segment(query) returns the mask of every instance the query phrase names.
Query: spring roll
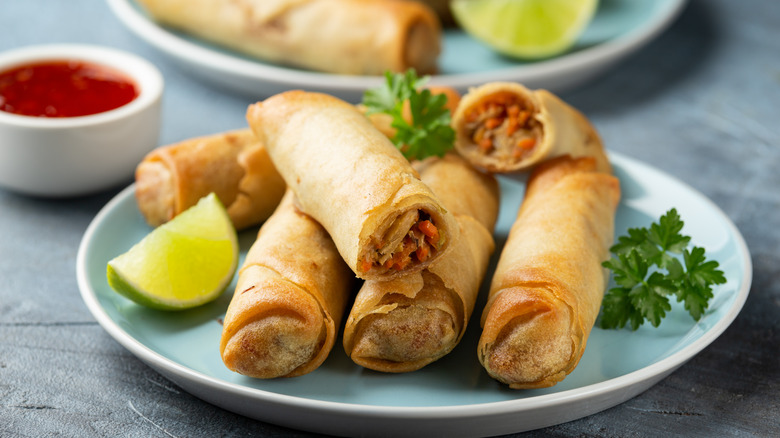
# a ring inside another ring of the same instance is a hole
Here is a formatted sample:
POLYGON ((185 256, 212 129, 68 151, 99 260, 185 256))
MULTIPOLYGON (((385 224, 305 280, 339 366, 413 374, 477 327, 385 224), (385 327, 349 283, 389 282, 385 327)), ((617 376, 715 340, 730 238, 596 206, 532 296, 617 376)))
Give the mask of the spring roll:
POLYGON ((435 11, 441 22, 445 26, 452 26, 456 24, 450 8, 450 4, 451 0, 416 0, 421 3, 426 4, 432 8, 435 11))
POLYGON ((324 72, 363 75, 380 75, 387 71, 401 72, 413 67, 421 74, 435 73, 438 54, 441 50, 441 26, 435 13, 426 5, 399 0, 164 0, 139 0, 151 17, 160 23, 259 59, 324 72))
POLYGON ((158 148, 148 154, 137 167, 135 176, 136 182, 136 197, 139 208, 148 223, 152 226, 161 225, 195 204, 201 198, 214 191, 226 208, 236 229, 242 229, 258 224, 271 215, 284 193, 285 187, 284 181, 274 167, 266 150, 249 129, 245 129, 197 138, 158 148))
POLYGON ((320 366, 332 348, 350 292, 350 283, 354 277, 339 256, 331 239, 320 225, 294 207, 292 193, 288 191, 273 215, 264 223, 240 270, 234 295, 225 315, 220 347, 221 358, 229 369, 244 375, 259 378, 292 377, 309 373, 320 366))
POLYGON ((453 249, 421 272, 415 272, 387 281, 367 280, 356 297, 344 329, 344 348, 355 363, 374 370, 386 372, 407 372, 417 370, 449 353, 461 340, 473 311, 478 292, 494 247, 492 235, 499 207, 499 194, 497 182, 493 176, 479 172, 457 155, 449 155, 442 159, 429 159, 420 165, 421 177, 453 213, 461 227, 460 236, 453 244, 453 249))
POLYGON ((564 379, 577 365, 585 349, 588 336, 597 317, 607 282, 607 270, 600 264, 609 258, 608 250, 613 240, 614 217, 620 195, 619 182, 615 177, 597 171, 596 161, 591 157, 575 159, 560 157, 539 165, 530 176, 524 201, 503 249, 492 280, 487 304, 482 315, 483 330, 478 345, 478 358, 490 376, 516 389, 549 387, 564 379))
POLYGON ((575 157, 588 156, 594 157, 599 171, 609 173, 611 168, 598 133, 585 116, 553 94, 545 90, 530 90, 517 83, 493 82, 472 89, 464 96, 453 117, 453 126, 456 132, 455 149, 474 165, 492 172, 503 173, 526 170, 545 160, 562 155, 575 157))
MULTIPOLYGON (((136 169, 136 196, 139 208, 149 225, 156 227, 166 222, 193 205, 202 197, 214 191, 227 207, 235 227, 240 230, 261 223, 273 212, 285 190, 284 181, 273 165, 264 146, 258 141, 251 129, 244 129, 186 140, 154 150, 145 157, 136 169)), ((395 134, 391 116, 381 113, 368 116, 370 121, 384 134, 392 139, 395 134)), ((453 113, 461 96, 451 87, 430 87, 432 93, 448 95, 447 107, 453 113)), ((411 121, 411 111, 405 111, 405 117, 411 121)), ((365 107, 358 105, 359 111, 366 112, 365 107)))
POLYGON ((323 94, 291 90, 250 106, 247 113, 249 124, 266 147, 278 171, 295 194, 300 209, 314 218, 329 232, 341 255, 358 277, 365 279, 388 279, 413 271, 420 271, 446 252, 459 230, 458 224, 395 146, 355 107, 334 97, 323 94))

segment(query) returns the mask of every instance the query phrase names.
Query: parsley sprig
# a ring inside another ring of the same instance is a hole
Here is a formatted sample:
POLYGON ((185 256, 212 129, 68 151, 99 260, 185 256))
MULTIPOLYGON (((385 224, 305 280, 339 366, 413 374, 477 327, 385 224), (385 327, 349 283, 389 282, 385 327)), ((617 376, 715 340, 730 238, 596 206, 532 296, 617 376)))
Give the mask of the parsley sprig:
POLYGON ((691 250, 687 249, 691 238, 680 233, 684 224, 674 207, 648 228, 629 228, 627 236, 618 237, 618 243, 609 249, 615 256, 602 264, 611 270, 617 287, 610 289, 604 297, 600 324, 602 328, 622 328, 629 324, 634 331, 647 320, 656 328, 671 309, 669 298, 673 294, 697 322, 708 307, 709 301, 713 296, 712 285, 725 283, 726 279, 717 261, 707 261, 704 248, 694 246, 691 250))
POLYGON ((381 87, 364 92, 363 103, 367 109, 367 114, 384 113, 392 116, 392 126, 396 131, 392 140, 408 160, 421 159, 431 156, 442 156, 453 147, 455 134, 450 125, 451 119, 450 111, 446 108, 447 98, 446 94, 433 94, 427 89, 423 88, 429 77, 418 78, 414 70, 410 69, 405 73, 385 73, 386 83, 381 87), (405 101, 408 101, 411 114, 411 123, 403 117, 405 101))

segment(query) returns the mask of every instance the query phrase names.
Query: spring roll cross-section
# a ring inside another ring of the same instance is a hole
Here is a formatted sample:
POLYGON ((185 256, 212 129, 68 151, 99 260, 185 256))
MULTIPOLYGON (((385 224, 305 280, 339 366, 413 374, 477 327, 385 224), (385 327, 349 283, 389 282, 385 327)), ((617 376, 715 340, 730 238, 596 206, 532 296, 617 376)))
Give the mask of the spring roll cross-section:
POLYGON ((607 283, 607 272, 600 263, 608 259, 610 245, 613 241, 614 217, 620 194, 618 180, 613 176, 596 171, 595 160, 589 157, 576 159, 562 157, 540 164, 530 176, 524 201, 501 254, 492 281, 487 304, 482 315, 483 330, 478 345, 478 357, 490 376, 516 389, 549 387, 564 379, 577 366, 598 313, 607 283))
POLYGON ((608 173, 611 167, 598 134, 585 116, 553 94, 545 90, 530 90, 519 84, 507 82, 493 82, 472 89, 463 97, 453 117, 453 126, 456 131, 456 150, 474 165, 492 172, 501 173, 526 170, 545 160, 562 155, 568 155, 573 157, 588 156, 595 157, 598 170, 608 173))
POLYGON ((324 229, 312 219, 295 208, 292 193, 288 191, 277 209, 261 228, 240 270, 235 292, 225 316, 220 346, 221 357, 228 368, 241 374, 259 378, 292 377, 308 373, 320 366, 332 348, 350 292, 352 274, 342 260, 324 229))
POLYGON ((420 271, 446 251, 458 232, 458 224, 395 146, 352 105, 329 95, 291 90, 250 106, 247 113, 249 124, 267 148, 275 166, 295 195, 300 209, 314 218, 328 231, 343 258, 358 277, 366 279, 387 279, 411 271, 420 271))
POLYGON ((493 176, 480 172, 457 155, 449 155, 441 159, 429 158, 418 165, 422 180, 435 192, 455 216, 460 226, 460 235, 451 250, 421 272, 413 272, 388 281, 366 281, 357 295, 344 329, 344 348, 355 363, 374 370, 388 372, 407 372, 417 370, 449 353, 461 340, 473 311, 478 292, 494 247, 492 232, 498 212, 499 198, 497 182, 493 176))
POLYGON ((214 192, 225 206, 235 227, 241 229, 260 223, 272 214, 285 191, 284 181, 274 167, 266 150, 249 128, 191 139, 156 149, 148 154, 137 167, 135 176, 136 182, 136 197, 139 208, 148 223, 153 226, 161 225, 195 204, 204 196, 214 192))
POLYGON ((398 73, 414 67, 419 73, 434 73, 441 48, 441 25, 433 10, 423 4, 399 0, 139 0, 147 12, 158 22, 263 60, 331 73, 367 75, 382 75, 387 69, 398 73))

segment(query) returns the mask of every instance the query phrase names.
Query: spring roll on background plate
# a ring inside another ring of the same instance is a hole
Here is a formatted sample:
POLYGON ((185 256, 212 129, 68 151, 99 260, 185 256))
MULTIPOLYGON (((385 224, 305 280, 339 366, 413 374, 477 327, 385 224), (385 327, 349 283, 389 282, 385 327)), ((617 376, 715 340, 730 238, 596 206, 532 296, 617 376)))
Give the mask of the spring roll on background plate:
POLYGON ((220 346, 221 357, 228 368, 241 374, 259 378, 291 377, 308 373, 319 367, 331 351, 350 293, 351 282, 354 277, 339 255, 331 239, 320 225, 294 207, 292 193, 288 191, 277 209, 263 225, 240 270, 235 292, 225 316, 220 346))
POLYGON ((426 4, 432 8, 436 13, 444 26, 453 26, 456 24, 450 8, 450 4, 451 0, 415 0, 421 3, 426 4))
POLYGON ((258 224, 271 215, 285 191, 284 181, 274 167, 266 150, 249 129, 244 129, 186 140, 178 143, 158 148, 148 154, 136 168, 136 198, 140 210, 149 224, 153 226, 161 225, 195 204, 200 198, 214 192, 225 206, 235 227, 241 229, 258 224))
POLYGON ((498 185, 494 177, 480 172, 457 155, 449 155, 442 159, 432 158, 420 164, 421 178, 440 198, 455 216, 461 228, 459 238, 454 242, 451 250, 421 272, 415 272, 387 281, 366 281, 357 295, 344 329, 344 346, 347 353, 357 364, 375 370, 387 372, 406 372, 416 370, 444 356, 456 346, 464 334, 467 323, 473 311, 478 292, 494 247, 492 232, 498 214, 499 200, 498 185))
POLYGON ((328 231, 343 258, 358 277, 365 279, 387 279, 422 269, 446 252, 459 230, 458 224, 397 148, 354 106, 334 97, 318 93, 290 91, 272 97, 249 107, 246 118, 258 137, 265 144, 276 167, 295 195, 299 208, 314 218, 328 231))
POLYGON ((586 117, 556 96, 545 90, 530 90, 519 84, 507 82, 492 82, 472 89, 463 97, 453 117, 453 126, 456 132, 455 148, 474 165, 492 172, 503 173, 526 170, 545 160, 562 155, 575 157, 588 156, 595 158, 598 171, 609 173, 611 167, 598 134, 586 117))
POLYGON ((149 14, 158 22, 263 60, 319 71, 344 74, 369 75, 380 75, 387 71, 401 72, 413 67, 421 74, 435 73, 441 42, 441 26, 435 13, 422 3, 399 0, 139 0, 149 14))
POLYGON ((614 216, 620 195, 619 182, 615 177, 596 171, 596 161, 589 157, 575 159, 560 157, 538 165, 530 176, 524 201, 503 249, 492 280, 487 304, 482 315, 483 330, 478 345, 478 357, 490 376, 514 388, 537 388, 555 385, 573 371, 583 354, 589 334, 597 317, 608 279, 607 270, 600 264, 609 258, 609 248, 613 241, 614 216))

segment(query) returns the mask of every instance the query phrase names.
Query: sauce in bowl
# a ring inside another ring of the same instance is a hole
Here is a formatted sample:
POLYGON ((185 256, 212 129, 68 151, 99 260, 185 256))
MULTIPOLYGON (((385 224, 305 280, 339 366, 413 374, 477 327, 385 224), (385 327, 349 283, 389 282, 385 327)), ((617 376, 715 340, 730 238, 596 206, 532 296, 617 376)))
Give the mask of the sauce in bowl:
POLYGON ((0 72, 0 111, 26 116, 55 118, 87 116, 118 108, 134 100, 139 94, 138 88, 132 80, 122 73, 112 68, 91 62, 67 60, 54 60, 22 65, 0 72))

